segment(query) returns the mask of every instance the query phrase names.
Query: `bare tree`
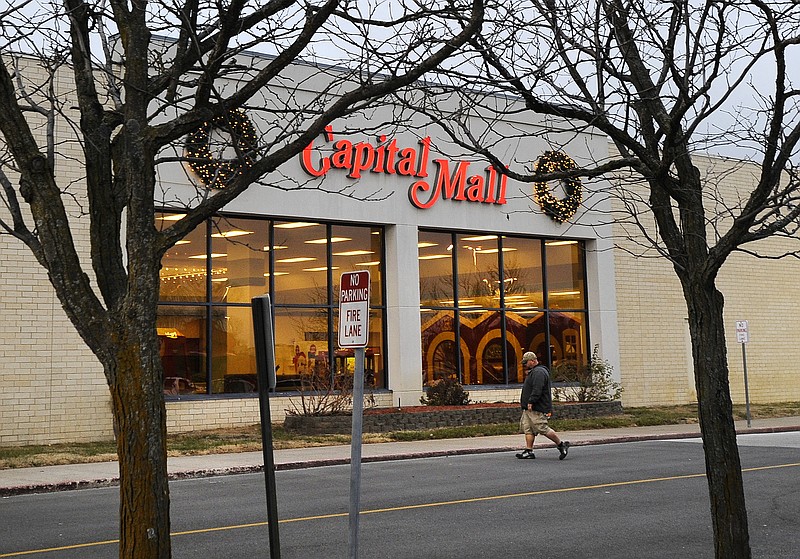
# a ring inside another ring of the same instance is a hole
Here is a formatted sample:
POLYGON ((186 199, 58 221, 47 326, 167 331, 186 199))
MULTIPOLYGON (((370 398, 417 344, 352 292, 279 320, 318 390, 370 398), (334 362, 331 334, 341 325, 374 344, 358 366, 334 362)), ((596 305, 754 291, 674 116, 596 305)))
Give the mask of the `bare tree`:
POLYGON ((800 208, 796 167, 800 129, 797 81, 787 60, 800 39, 800 8, 796 3, 759 1, 524 0, 488 17, 480 36, 471 41, 475 53, 473 71, 461 74, 450 72, 429 89, 425 102, 415 104, 440 123, 461 146, 478 151, 500 167, 505 161, 493 151, 492 128, 512 115, 529 112, 552 123, 560 132, 548 131, 555 151, 569 134, 588 127, 606 134, 616 148, 609 158, 588 163, 579 169, 539 173, 527 162, 511 162, 508 175, 532 182, 581 176, 600 176, 616 169, 614 184, 620 184, 618 206, 628 214, 613 216, 638 229, 640 246, 669 259, 679 279, 687 307, 717 558, 742 559, 751 557, 741 470, 733 419, 723 321, 723 296, 716 286, 717 273, 734 251, 757 254, 755 241, 781 236, 785 248, 769 257, 797 255, 797 231, 800 208), (696 163, 705 151, 733 147, 736 155, 758 169, 751 186, 725 198, 717 188, 718 177, 701 173, 696 163), (624 168, 639 186, 617 179, 624 168), (482 130, 469 125, 470 118, 486 122, 482 130))
POLYGON ((295 156, 335 120, 374 105, 391 92, 409 86, 457 52, 480 27, 483 15, 483 0, 450 0, 420 3, 269 0, 265 1, 66 0, 62 2, 5 2, 0 39, 0 123, 1 141, 0 180, 4 205, 0 228, 25 244, 44 268, 69 319, 102 365, 111 394, 121 478, 120 558, 165 558, 171 555, 165 440, 165 410, 156 326, 160 260, 168 248, 256 181, 295 156), (202 146, 214 129, 225 131, 235 158, 189 150, 188 158, 212 167, 198 166, 204 188, 199 188, 184 218, 162 231, 154 226, 160 168, 187 159, 184 137, 199 130, 202 146), (88 217, 91 236, 90 270, 75 243, 76 212, 88 217), (305 59, 305 73, 289 70, 305 59), (64 172, 77 165, 83 176, 64 172), (465 26, 453 25, 455 15, 465 20, 465 26), (311 84, 291 82, 296 74, 311 84), (244 108, 252 121, 235 111, 244 108))

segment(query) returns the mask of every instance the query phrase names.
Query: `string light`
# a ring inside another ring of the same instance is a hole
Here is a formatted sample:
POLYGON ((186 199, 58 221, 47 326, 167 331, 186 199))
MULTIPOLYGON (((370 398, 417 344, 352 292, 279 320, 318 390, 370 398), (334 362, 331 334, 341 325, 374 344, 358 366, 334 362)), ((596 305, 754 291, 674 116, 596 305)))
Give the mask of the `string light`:
MULTIPOLYGON (((558 222, 563 223, 569 220, 576 212, 582 201, 582 185, 579 177, 561 179, 561 183, 566 193, 566 197, 562 199, 556 198, 552 193, 547 182, 534 182, 534 197, 544 212, 558 222)), ((536 173, 546 174, 566 171, 577 168, 575 161, 565 153, 558 151, 545 151, 538 160, 535 169, 536 173)))
POLYGON ((239 174, 246 168, 252 167, 257 149, 257 136, 255 128, 243 110, 231 110, 223 115, 203 123, 199 128, 187 136, 184 147, 189 166, 203 185, 209 188, 223 189, 239 174), (216 158, 211 150, 211 134, 214 129, 228 133, 236 150, 237 156, 233 159, 216 158))
MULTIPOLYGON (((175 268, 163 267, 161 274, 160 281, 169 281, 188 280, 204 278, 208 275, 206 269, 196 268, 175 268)), ((228 271, 227 268, 211 269, 211 276, 222 276, 227 275, 228 271)))

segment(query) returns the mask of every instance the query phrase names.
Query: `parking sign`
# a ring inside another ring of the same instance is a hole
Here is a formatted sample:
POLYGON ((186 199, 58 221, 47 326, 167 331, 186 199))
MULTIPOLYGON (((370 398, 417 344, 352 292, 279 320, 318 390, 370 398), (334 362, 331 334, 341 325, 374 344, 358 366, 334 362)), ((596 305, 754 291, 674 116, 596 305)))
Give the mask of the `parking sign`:
POLYGON ((745 321, 736 321, 736 334, 738 343, 749 343, 748 321, 744 320, 745 321))
POLYGON ((339 315, 339 327, 338 338, 339 346, 345 348, 351 348, 366 347, 369 333, 368 323, 369 319, 370 280, 369 271, 365 271, 347 272, 342 274, 340 282, 339 315))

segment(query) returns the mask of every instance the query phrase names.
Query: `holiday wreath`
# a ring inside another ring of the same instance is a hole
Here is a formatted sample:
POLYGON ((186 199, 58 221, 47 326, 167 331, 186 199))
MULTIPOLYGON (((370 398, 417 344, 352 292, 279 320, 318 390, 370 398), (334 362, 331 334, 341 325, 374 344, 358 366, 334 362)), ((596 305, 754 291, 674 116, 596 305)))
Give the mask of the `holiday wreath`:
POLYGON ((185 152, 189 166, 203 185, 209 188, 225 188, 235 176, 239 174, 243 168, 252 166, 257 146, 257 138, 256 131, 252 123, 244 112, 240 110, 231 110, 224 114, 204 123, 197 129, 188 135, 185 142, 185 152), (212 151, 212 132, 215 130, 227 133, 230 137, 230 142, 236 150, 237 156, 232 159, 217 158, 212 151))
MULTIPOLYGON (((560 223, 568 221, 576 212, 582 201, 582 185, 580 179, 575 177, 561 179, 566 196, 562 199, 556 198, 550 189, 547 182, 534 182, 534 196, 537 202, 545 213, 560 223)), ((577 168, 575 161, 565 153, 558 151, 545 151, 538 160, 535 167, 535 173, 546 174, 570 170, 577 168)))

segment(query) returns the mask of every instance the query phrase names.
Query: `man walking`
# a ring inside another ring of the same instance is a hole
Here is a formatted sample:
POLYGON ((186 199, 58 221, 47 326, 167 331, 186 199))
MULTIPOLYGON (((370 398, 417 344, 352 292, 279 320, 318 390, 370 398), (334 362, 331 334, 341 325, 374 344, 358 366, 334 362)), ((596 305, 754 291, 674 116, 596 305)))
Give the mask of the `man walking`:
POLYGON ((552 399, 550 378, 546 367, 539 364, 537 357, 534 352, 525 352, 522 358, 522 366, 528 373, 523 384, 520 402, 522 410, 522 415, 520 421, 520 428, 525 437, 526 448, 522 452, 515 454, 518 459, 534 459, 533 446, 537 434, 543 435, 555 443, 560 453, 559 460, 563 460, 567 456, 570 443, 566 441, 562 441, 554 430, 549 427, 548 420, 552 413, 552 399))

